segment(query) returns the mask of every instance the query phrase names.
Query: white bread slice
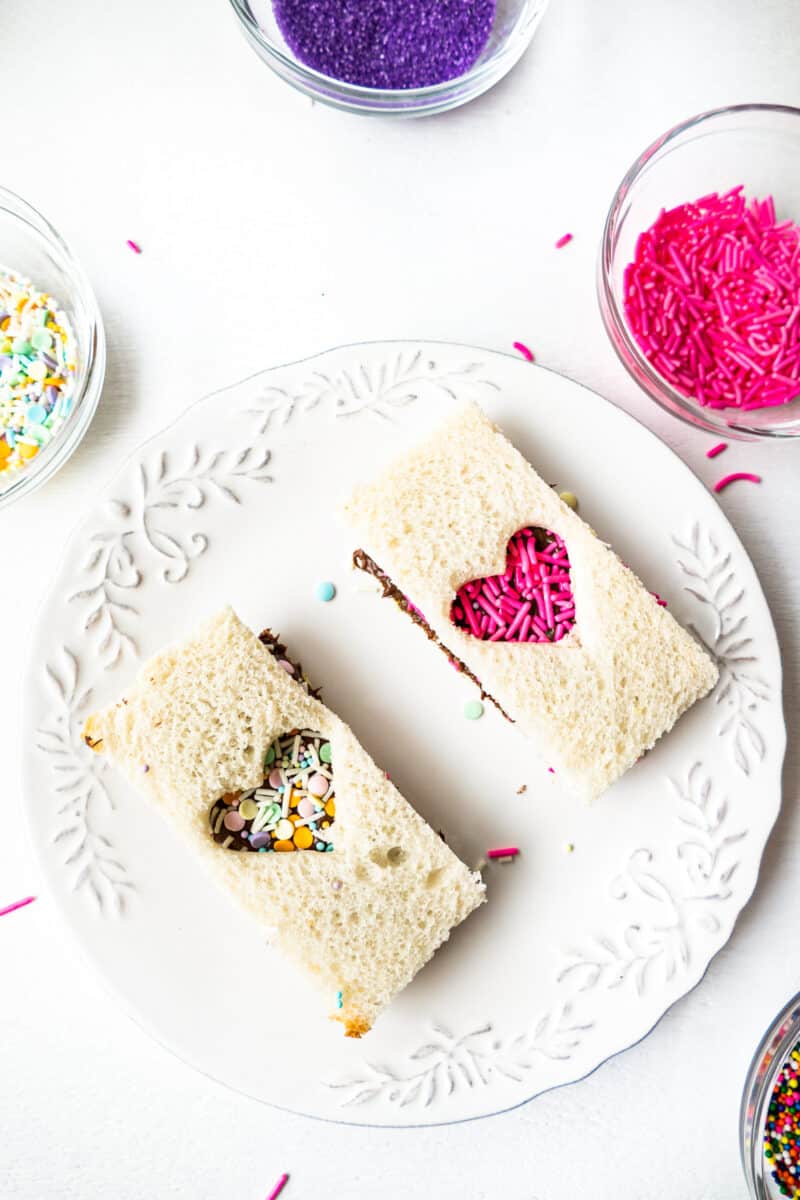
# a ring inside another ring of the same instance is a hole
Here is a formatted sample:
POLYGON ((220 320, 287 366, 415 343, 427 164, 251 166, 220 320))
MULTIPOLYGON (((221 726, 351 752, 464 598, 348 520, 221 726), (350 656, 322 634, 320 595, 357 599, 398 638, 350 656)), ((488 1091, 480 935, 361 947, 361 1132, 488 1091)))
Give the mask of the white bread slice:
POLYGON ((635 576, 536 472, 475 404, 460 409, 429 438, 399 458, 373 482, 358 487, 344 508, 361 546, 406 597, 421 610, 437 639, 475 675, 484 689, 519 726, 567 788, 590 799, 599 795, 639 759, 687 708, 712 688, 719 674, 711 658, 653 597, 635 576), (504 572, 507 543, 515 532, 530 525, 558 533, 567 544, 577 624, 563 640, 552 644, 488 642, 473 637, 450 622, 451 602, 460 586, 475 578, 504 572))
POLYGON ((162 651, 145 664, 121 702, 89 717, 83 733, 90 747, 109 756, 164 815, 224 889, 269 930, 276 945, 310 973, 349 1037, 363 1035, 396 993, 406 986, 458 923, 484 900, 484 887, 405 800, 340 719, 291 677, 229 607, 205 623, 183 644, 162 651), (254 787, 263 781, 265 754, 275 738, 296 728, 310 728, 330 741, 336 804, 332 852, 259 853, 227 850, 214 842, 208 821, 211 806, 223 793, 254 787))

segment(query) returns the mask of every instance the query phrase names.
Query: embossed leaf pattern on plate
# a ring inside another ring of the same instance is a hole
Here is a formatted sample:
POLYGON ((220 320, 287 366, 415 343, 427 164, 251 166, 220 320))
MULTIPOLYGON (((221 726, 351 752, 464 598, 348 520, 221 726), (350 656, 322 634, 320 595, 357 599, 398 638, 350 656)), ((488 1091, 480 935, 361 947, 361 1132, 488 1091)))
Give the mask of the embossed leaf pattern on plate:
POLYGON ((269 450, 247 447, 232 451, 206 451, 195 443, 181 460, 165 450, 138 464, 137 483, 132 495, 107 501, 105 526, 89 536, 80 582, 67 599, 81 607, 82 628, 106 670, 116 665, 123 656, 139 654, 134 629, 140 613, 134 597, 149 568, 156 568, 163 583, 178 584, 188 576, 193 561, 209 549, 208 534, 197 528, 196 514, 214 499, 239 505, 244 482, 270 482, 267 468, 270 458, 269 450))
POLYGON ((691 963, 693 928, 716 934, 721 924, 716 910, 732 896, 731 881, 739 864, 738 844, 747 836, 747 829, 729 827, 729 806, 727 800, 719 797, 701 763, 694 763, 684 781, 670 783, 679 804, 677 819, 683 830, 683 839, 668 849, 638 848, 630 857, 622 874, 611 881, 612 898, 635 909, 637 917, 616 933, 596 934, 589 949, 573 952, 557 977, 559 982, 573 981, 580 992, 621 987, 631 982, 639 996, 654 986, 668 984, 691 963), (675 858, 682 868, 675 883, 675 858))
POLYGON ((65 647, 56 662, 45 665, 45 676, 51 700, 50 714, 37 732, 37 748, 48 756, 52 774, 55 805, 52 842, 59 852, 72 892, 80 891, 90 897, 101 911, 119 911, 133 886, 109 838, 97 828, 101 812, 107 819, 114 807, 110 792, 103 777, 105 764, 82 743, 80 732, 92 695, 92 688, 82 682, 78 657, 65 647))
POLYGON ((281 426, 310 415, 322 413, 335 419, 365 414, 388 420, 397 409, 407 406, 431 391, 455 398, 457 389, 469 385, 480 389, 497 390, 497 385, 485 377, 484 365, 476 360, 445 367, 421 349, 403 349, 376 365, 362 364, 330 373, 317 369, 310 371, 299 385, 266 384, 261 390, 254 405, 245 411, 257 417, 256 430, 260 436, 274 425, 281 426))
POLYGON ((748 619, 744 589, 737 583, 732 564, 732 554, 721 548, 715 534, 695 523, 685 541, 675 536, 672 540, 679 552, 678 565, 687 580, 685 588, 711 615, 713 626, 711 637, 705 638, 693 624, 689 626, 718 664, 720 675, 714 698, 722 713, 719 732, 730 746, 735 764, 746 775, 750 775, 755 766, 765 758, 766 746, 760 723, 760 707, 769 697, 769 687, 758 668, 758 657, 752 636, 748 633, 748 619))

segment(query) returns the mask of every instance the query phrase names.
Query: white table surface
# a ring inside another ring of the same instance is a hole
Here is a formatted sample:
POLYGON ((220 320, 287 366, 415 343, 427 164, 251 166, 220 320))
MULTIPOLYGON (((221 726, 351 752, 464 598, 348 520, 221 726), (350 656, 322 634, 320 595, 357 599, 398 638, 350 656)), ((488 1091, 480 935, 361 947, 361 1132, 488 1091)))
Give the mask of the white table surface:
MULTIPOLYGON (((396 337, 434 338, 507 349, 513 340, 527 341, 541 361, 598 389, 663 436, 709 484, 723 472, 702 453, 712 441, 661 414, 632 386, 605 340, 594 295, 594 264, 601 226, 615 183, 641 148, 674 121, 716 104, 756 100, 800 104, 800 7, 795 0, 554 0, 534 45, 513 73, 487 97, 449 116, 413 123, 364 120, 313 105, 273 77, 247 47, 224 0, 141 0, 136 6, 99 0, 6 0, 0 7, 1 180, 39 206, 74 245, 94 283, 109 331, 109 369, 101 409, 80 451, 55 481, 26 503, 1 514, 0 647, 0 905, 40 888, 20 817, 18 687, 26 668, 28 630, 66 536, 92 495, 131 450, 199 395, 267 366, 343 342, 396 337), (576 240, 558 253, 552 242, 568 229, 576 240), (141 258, 125 247, 129 236, 142 243, 141 258)), ((766 852, 758 892, 704 981, 645 1041, 580 1082, 500 1117, 445 1129, 396 1131, 335 1127, 285 1115, 237 1096, 195 1073, 152 1042, 111 1002, 78 956, 45 898, 0 921, 0 1196, 16 1198, 262 1200, 281 1171, 292 1173, 285 1200, 398 1200, 424 1191, 438 1200, 634 1200, 734 1200, 745 1195, 737 1150, 737 1110, 744 1073, 761 1030, 800 982, 794 907, 800 878, 800 761, 790 749, 782 817, 766 852)), ((784 654, 790 745, 796 732, 800 654, 794 588, 800 585, 800 531, 795 508, 800 447, 738 444, 726 453, 723 468, 761 471, 763 487, 735 486, 720 499, 756 562, 774 614, 784 654)))

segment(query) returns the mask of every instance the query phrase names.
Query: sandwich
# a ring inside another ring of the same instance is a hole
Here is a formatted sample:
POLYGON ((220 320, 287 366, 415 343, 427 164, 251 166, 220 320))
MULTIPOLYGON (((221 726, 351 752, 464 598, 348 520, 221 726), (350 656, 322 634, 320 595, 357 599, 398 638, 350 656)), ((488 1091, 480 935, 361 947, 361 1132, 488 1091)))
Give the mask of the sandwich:
POLYGON ((197 855, 217 883, 270 934, 270 940, 308 974, 349 1037, 363 1036, 393 997, 408 984, 455 927, 484 900, 484 886, 422 819, 365 751, 347 725, 325 706, 279 641, 268 632, 257 638, 229 607, 201 625, 184 643, 167 648, 146 663, 119 702, 89 717, 82 733, 91 750, 106 755, 172 826, 184 845, 197 855))
POLYGON ((427 439, 399 457, 375 479, 356 488, 343 510, 355 540, 354 565, 377 579, 385 596, 389 596, 519 729, 567 789, 590 800, 600 795, 641 758, 687 709, 712 689, 719 675, 715 662, 615 554, 538 474, 475 404, 461 408, 427 439))

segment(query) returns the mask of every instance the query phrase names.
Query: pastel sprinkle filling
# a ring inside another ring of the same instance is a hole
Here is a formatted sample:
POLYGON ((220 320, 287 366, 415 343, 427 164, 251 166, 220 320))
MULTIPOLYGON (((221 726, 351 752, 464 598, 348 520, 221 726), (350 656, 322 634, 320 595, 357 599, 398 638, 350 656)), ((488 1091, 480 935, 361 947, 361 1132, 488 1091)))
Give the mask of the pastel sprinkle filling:
POLYGON ((568 553, 563 538, 550 531, 530 526, 516 532, 508 542, 504 574, 475 579, 460 586, 451 607, 451 619, 453 624, 481 641, 527 643, 558 642, 567 636, 576 623, 568 553))
POLYGON ((712 409, 736 408, 745 411, 786 404, 800 394, 800 227, 791 220, 777 221, 773 198, 747 200, 740 185, 721 195, 713 193, 662 212, 652 226, 639 236, 633 257, 624 274, 624 309, 631 331, 643 354, 664 379, 687 396, 712 409))
POLYGON ((210 827, 214 841, 225 849, 261 852, 291 852, 300 850, 333 851, 332 830, 336 812, 335 805, 331 744, 321 735, 309 730, 296 729, 275 739, 268 749, 265 759, 263 784, 253 789, 225 794, 215 802, 210 811, 210 827))
POLYGON ((26 467, 53 438, 69 416, 73 406, 77 365, 76 343, 68 318, 51 296, 36 289, 31 282, 10 269, 0 266, 0 480, 26 467))

